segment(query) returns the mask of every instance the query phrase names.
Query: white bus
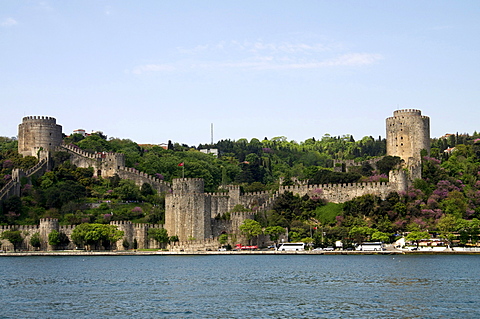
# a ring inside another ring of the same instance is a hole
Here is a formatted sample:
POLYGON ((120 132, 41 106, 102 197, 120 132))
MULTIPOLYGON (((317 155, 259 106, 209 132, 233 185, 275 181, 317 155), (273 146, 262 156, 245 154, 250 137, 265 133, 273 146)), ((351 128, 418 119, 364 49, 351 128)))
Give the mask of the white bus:
POLYGON ((382 251, 384 250, 384 246, 382 242, 363 242, 363 243, 356 246, 356 250, 359 251, 382 251))
POLYGON ((305 245, 302 241, 302 243, 282 243, 278 249, 280 251, 304 251, 305 249, 305 245))

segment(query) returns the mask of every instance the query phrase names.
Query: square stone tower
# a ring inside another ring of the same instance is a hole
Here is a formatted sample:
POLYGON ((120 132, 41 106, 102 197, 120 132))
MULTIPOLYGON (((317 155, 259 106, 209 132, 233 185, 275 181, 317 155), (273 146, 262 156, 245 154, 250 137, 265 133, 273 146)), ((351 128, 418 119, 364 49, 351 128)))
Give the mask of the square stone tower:
POLYGON ((180 241, 195 240, 201 240, 212 237, 210 205, 210 197, 204 193, 204 180, 199 178, 179 178, 172 181, 172 192, 167 194, 165 200, 165 228, 170 236, 177 235, 180 241))

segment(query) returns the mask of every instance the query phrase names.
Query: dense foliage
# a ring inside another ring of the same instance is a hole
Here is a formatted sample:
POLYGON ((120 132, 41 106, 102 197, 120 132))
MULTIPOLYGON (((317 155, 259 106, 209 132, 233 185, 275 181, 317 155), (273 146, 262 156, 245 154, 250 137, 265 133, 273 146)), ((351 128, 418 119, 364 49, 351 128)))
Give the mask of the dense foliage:
MULTIPOLYGON (((299 197, 287 192, 277 199, 272 210, 258 216, 257 220, 265 230, 270 227, 288 228, 290 239, 295 240, 311 237, 318 244, 327 245, 340 239, 346 242, 380 239, 390 241, 401 231, 435 232, 446 238, 455 232, 462 242, 476 242, 480 215, 480 136, 475 133, 471 135, 454 135, 432 140, 431 155, 423 158, 422 169, 423 180, 419 180, 405 193, 392 193, 385 200, 368 194, 343 204, 327 203, 307 196, 299 197)), ((65 139, 65 143, 71 143, 90 152, 119 152, 125 154, 126 165, 168 181, 181 176, 205 179, 205 191, 216 191, 228 184, 241 185, 243 191, 276 190, 280 184, 289 185, 301 180, 313 184, 336 183, 363 181, 386 181, 389 170, 398 164, 398 158, 386 157, 377 162, 375 171, 370 164, 361 161, 385 155, 385 139, 368 137, 355 141, 352 136, 334 137, 326 135, 319 139, 312 138, 300 143, 282 137, 260 140, 222 140, 212 145, 201 145, 197 148, 168 142, 168 149, 153 145, 139 145, 129 140, 109 138, 100 133, 85 137, 75 134, 65 139), (334 161, 338 160, 356 160, 360 164, 346 172, 334 172, 334 161), (197 151, 204 148, 214 148, 219 150, 219 157, 197 151)), ((59 218, 61 224, 75 224, 88 223, 107 224, 113 220, 130 220, 135 222, 164 223, 164 194, 157 194, 148 183, 139 188, 132 181, 121 180, 116 176, 109 178, 94 178, 92 169, 78 168, 66 161, 66 153, 59 152, 53 155, 55 164, 53 170, 33 180, 31 184, 22 183, 22 197, 12 197, 1 204, 0 224, 35 224, 43 217, 59 218)), ((12 170, 16 168, 28 169, 38 162, 35 157, 23 157, 17 153, 17 141, 9 138, 0 138, 0 187, 11 179, 12 170)), ((271 236, 278 235, 270 228, 271 236)))

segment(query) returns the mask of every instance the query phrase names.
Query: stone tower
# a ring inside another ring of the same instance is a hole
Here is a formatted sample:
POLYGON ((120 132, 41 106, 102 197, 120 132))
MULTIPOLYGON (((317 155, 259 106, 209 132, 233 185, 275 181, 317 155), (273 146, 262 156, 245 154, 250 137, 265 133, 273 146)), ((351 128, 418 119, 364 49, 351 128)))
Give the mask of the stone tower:
POLYGON ((406 190, 416 178, 421 178, 421 151, 425 150, 429 155, 430 151, 430 118, 422 115, 420 110, 410 109, 398 110, 394 112, 394 116, 386 119, 386 130, 387 156, 398 156, 403 160, 402 167, 408 170, 401 170, 391 171, 389 177, 392 182, 396 182, 398 190, 406 190))
POLYGON ((209 200, 211 198, 204 193, 204 179, 182 178, 172 180, 172 193, 166 195, 165 220, 165 228, 170 236, 177 235, 180 241, 193 240, 201 240, 212 237, 211 222, 211 218, 209 209, 210 205, 209 200))
POLYGON ((422 115, 420 110, 408 109, 394 111, 394 116, 386 119, 386 129, 387 155, 392 156, 397 156, 403 159, 407 163, 413 160, 416 161, 421 161, 421 151, 426 150, 428 154, 430 151, 430 118, 422 115))
POLYGON ((22 122, 19 126, 18 135, 18 152, 24 156, 37 156, 38 150, 53 151, 58 146, 60 146, 62 142, 62 126, 57 124, 56 123, 56 119, 52 117, 38 116, 27 116, 29 117, 24 117, 22 122))
POLYGON ((48 243, 48 237, 50 233, 54 230, 59 231, 59 224, 58 219, 50 218, 42 218, 44 219, 40 219, 39 230, 41 241, 41 248, 45 250, 51 250, 55 247, 53 247, 48 243))

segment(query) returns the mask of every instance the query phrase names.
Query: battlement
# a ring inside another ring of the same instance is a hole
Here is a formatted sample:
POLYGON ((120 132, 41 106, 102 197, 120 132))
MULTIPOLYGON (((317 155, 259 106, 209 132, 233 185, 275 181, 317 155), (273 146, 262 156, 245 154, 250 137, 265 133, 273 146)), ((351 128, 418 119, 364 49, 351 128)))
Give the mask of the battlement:
POLYGON ((166 182, 163 180, 157 178, 144 172, 142 172, 134 168, 125 167, 121 166, 122 167, 118 167, 118 171, 122 171, 133 174, 145 180, 146 180, 160 184, 164 186, 164 188, 169 188, 171 187, 170 183, 166 182))
POLYGON ((39 227, 38 225, 0 225, 0 230, 5 231, 28 231, 26 232, 36 231, 40 228, 39 227))
POLYGON ((64 144, 60 146, 60 147, 68 150, 78 155, 91 159, 95 159, 103 157, 100 155, 102 154, 94 154, 83 150, 77 147, 76 145, 70 144, 66 145, 64 144))
MULTIPOLYGON (((405 117, 410 118, 417 118, 426 119, 430 118, 428 116, 424 116, 422 115, 420 110, 412 109, 403 109, 405 110, 400 110, 394 111, 394 115, 391 117, 387 117, 386 121, 389 125, 387 126, 392 126, 400 119, 405 119, 405 117)), ((398 123, 396 124, 400 124, 402 123, 398 123)))
POLYGON ((26 171, 25 174, 26 176, 30 176, 40 169, 45 165, 47 164, 47 160, 43 159, 44 160, 39 161, 36 165, 26 171))
POLYGON ((58 219, 56 218, 41 218, 40 221, 40 223, 47 223, 54 222, 58 222, 58 219))
POLYGON ((248 219, 253 218, 253 216, 257 213, 253 212, 231 212, 230 215, 230 219, 248 219))
POLYGON ((111 221, 110 224, 111 225, 119 226, 122 225, 132 225, 132 222, 130 221, 111 221))
POLYGON ((204 180, 201 178, 179 178, 177 179, 173 179, 172 182, 172 188, 174 193, 181 193, 185 194, 190 193, 204 193, 204 180))
POLYGON ((77 225, 60 225, 59 228, 59 232, 68 233, 69 233, 74 230, 77 225))
POLYGON ((162 224, 144 224, 136 223, 132 226, 136 229, 142 229, 147 230, 152 228, 157 229, 163 229, 164 227, 164 225, 162 224))
POLYGON ((417 109, 401 109, 403 110, 398 110, 394 111, 394 117, 397 116, 408 116, 421 115, 421 111, 417 109))
POLYGON ((176 178, 171 181, 173 182, 196 182, 194 181, 198 182, 202 182, 205 181, 201 178, 176 178))
POLYGON ((271 192, 269 191, 260 191, 256 192, 248 192, 243 194, 242 196, 270 196, 271 194, 271 192))
POLYGON ((311 191, 315 189, 324 189, 347 188, 354 188, 377 187, 383 187, 391 185, 389 182, 363 182, 361 183, 353 183, 331 184, 312 185, 296 186, 281 186, 280 190, 294 192, 302 191, 306 192, 311 191))
POLYGON ((22 122, 25 123, 41 123, 56 124, 56 119, 52 117, 44 116, 25 116, 27 117, 23 117, 22 122))
POLYGON ((9 196, 12 191, 12 189, 15 185, 15 184, 19 182, 13 182, 15 181, 11 180, 1 189, 0 190, 0 200, 2 200, 9 196))
POLYGON ((216 193, 206 193, 204 194, 212 197, 229 197, 229 196, 228 192, 220 192, 216 193))

